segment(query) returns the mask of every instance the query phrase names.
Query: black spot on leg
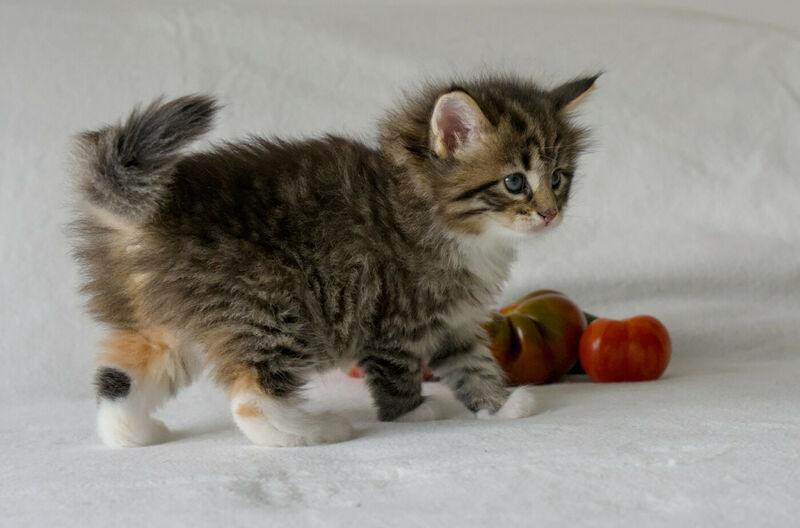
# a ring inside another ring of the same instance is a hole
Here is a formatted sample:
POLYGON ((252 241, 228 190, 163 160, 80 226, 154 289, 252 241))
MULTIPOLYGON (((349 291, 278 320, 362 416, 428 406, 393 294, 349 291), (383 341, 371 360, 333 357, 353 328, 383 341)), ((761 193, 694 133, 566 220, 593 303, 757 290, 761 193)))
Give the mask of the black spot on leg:
POLYGON ((103 367, 98 370, 96 374, 95 381, 96 390, 98 398, 104 398, 112 400, 125 397, 130 392, 131 381, 130 377, 122 371, 109 367, 103 367))

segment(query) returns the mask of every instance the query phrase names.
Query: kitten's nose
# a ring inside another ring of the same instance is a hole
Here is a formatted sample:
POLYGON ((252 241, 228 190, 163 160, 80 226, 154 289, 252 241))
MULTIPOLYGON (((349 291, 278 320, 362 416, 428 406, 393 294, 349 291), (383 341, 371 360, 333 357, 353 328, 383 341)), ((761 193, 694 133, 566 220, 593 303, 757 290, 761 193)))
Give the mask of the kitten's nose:
POLYGON ((537 214, 544 220, 545 224, 545 225, 549 225, 551 222, 555 217, 557 213, 552 209, 548 209, 542 212, 537 210, 537 214))

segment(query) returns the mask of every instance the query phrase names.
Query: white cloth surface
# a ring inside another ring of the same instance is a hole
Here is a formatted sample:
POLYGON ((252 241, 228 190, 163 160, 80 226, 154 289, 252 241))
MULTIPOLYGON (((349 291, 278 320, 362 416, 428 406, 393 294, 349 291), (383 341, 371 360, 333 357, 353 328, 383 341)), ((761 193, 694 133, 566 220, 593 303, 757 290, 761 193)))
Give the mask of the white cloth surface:
POLYGON ((193 525, 390 526, 431 525, 788 526, 800 523, 800 390, 798 383, 800 328, 800 5, 796 2, 608 2, 464 4, 452 1, 355 4, 184 1, 0 1, 0 307, 0 526, 193 525), (605 71, 579 118, 594 130, 594 146, 584 158, 567 218, 554 233, 524 245, 501 302, 542 287, 562 290, 588 311, 618 318, 647 312, 662 320, 673 335, 673 360, 662 381, 599 386, 582 377, 538 389, 541 412, 533 418, 506 422, 476 422, 454 405, 454 419, 426 424, 376 424, 363 384, 336 374, 318 380, 310 392, 314 405, 345 409, 358 425, 359 438, 337 445, 277 450, 252 447, 233 427, 222 392, 202 382, 159 412, 174 433, 168 444, 124 451, 101 448, 93 430, 92 357, 103 330, 82 313, 77 276, 63 228, 69 217, 68 153, 71 134, 115 119, 159 94, 215 93, 225 105, 210 140, 257 134, 298 137, 333 131, 373 141, 376 118, 406 89, 425 78, 489 71, 514 71, 549 84, 601 69, 605 71))

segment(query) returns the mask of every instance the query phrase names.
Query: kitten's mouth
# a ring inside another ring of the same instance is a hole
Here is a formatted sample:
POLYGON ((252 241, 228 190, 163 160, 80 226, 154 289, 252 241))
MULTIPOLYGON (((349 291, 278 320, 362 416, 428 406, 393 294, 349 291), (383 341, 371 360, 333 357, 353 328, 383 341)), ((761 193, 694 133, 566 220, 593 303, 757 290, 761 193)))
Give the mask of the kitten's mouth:
POLYGON ((541 232, 550 226, 554 227, 559 224, 561 219, 560 215, 556 213, 556 214, 548 216, 542 215, 543 214, 534 215, 533 221, 533 225, 528 226, 526 230, 529 233, 537 233, 541 232))

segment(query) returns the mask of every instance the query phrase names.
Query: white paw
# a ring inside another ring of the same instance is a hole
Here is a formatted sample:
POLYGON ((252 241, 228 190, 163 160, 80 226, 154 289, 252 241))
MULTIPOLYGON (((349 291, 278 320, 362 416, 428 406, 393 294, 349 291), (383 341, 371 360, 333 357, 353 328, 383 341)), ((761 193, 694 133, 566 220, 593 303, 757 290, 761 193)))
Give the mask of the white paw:
POLYGON ((249 440, 255 444, 271 447, 287 447, 304 446, 308 444, 302 436, 296 434, 288 433, 278 430, 272 423, 265 419, 261 418, 251 418, 244 420, 236 420, 237 425, 249 440))
POLYGON ((145 415, 132 414, 121 407, 108 403, 101 403, 98 413, 98 432, 101 439, 105 444, 111 447, 133 447, 157 444, 166 441, 170 432, 163 422, 145 415))
POLYGON ((236 423, 245 435, 255 444, 273 447, 290 447, 307 446, 345 441, 353 437, 355 433, 353 426, 346 418, 330 413, 315 415, 304 415, 298 416, 296 421, 289 421, 285 419, 277 421, 262 416, 245 418, 236 417, 236 423))
POLYGON ((430 395, 425 397, 423 402, 419 406, 407 413, 399 417, 394 421, 403 422, 417 422, 441 420, 450 414, 449 410, 453 404, 447 399, 439 395, 430 395))
POLYGON ((518 387, 512 391, 505 403, 496 413, 491 414, 486 410, 482 410, 477 413, 477 417, 483 419, 491 418, 494 419, 513 419, 527 417, 534 415, 536 411, 536 401, 532 386, 528 385, 518 387))
POLYGON ((355 431, 350 421, 345 417, 332 413, 325 413, 320 415, 312 415, 311 419, 316 421, 316 426, 314 431, 308 435, 308 445, 324 443, 332 443, 341 442, 355 437, 355 431))

